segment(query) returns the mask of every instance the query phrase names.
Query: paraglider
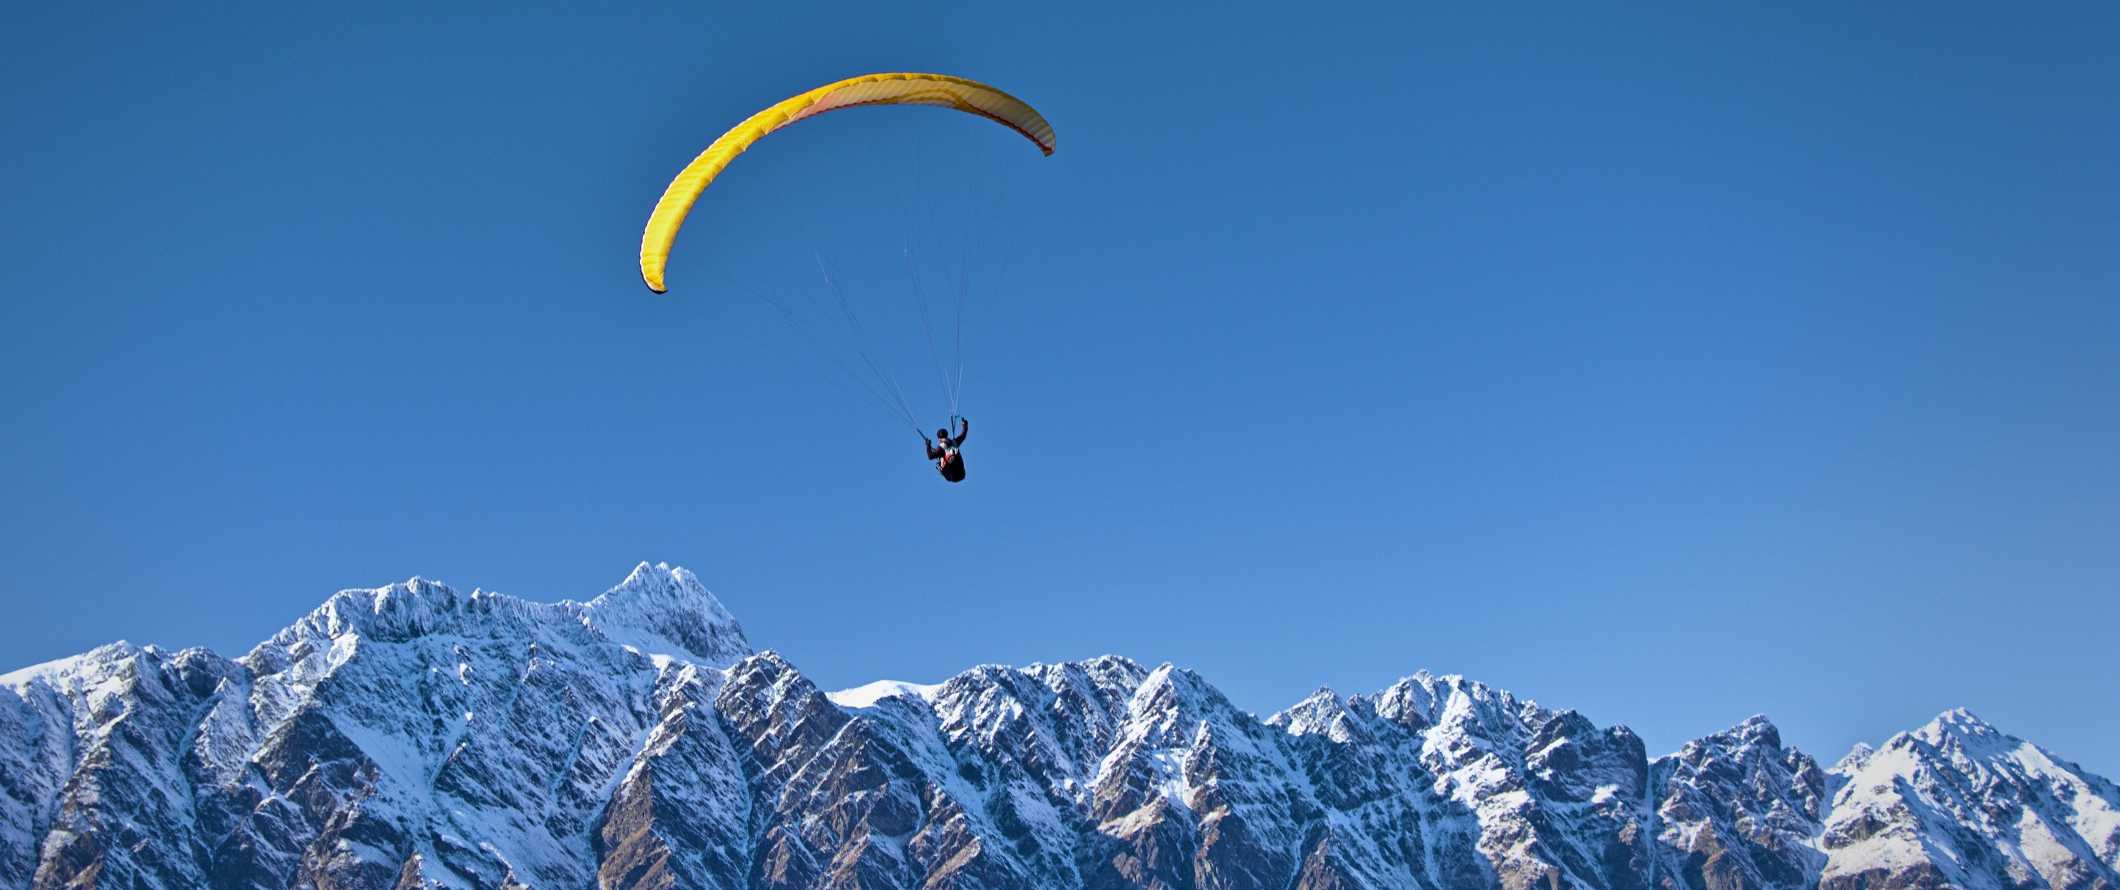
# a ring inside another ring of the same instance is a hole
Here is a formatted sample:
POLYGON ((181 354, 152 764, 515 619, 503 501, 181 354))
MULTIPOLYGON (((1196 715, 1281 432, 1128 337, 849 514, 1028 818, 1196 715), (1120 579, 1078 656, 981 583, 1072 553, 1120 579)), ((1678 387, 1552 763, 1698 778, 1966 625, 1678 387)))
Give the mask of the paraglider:
MULTIPOLYGON (((943 74, 899 72, 870 74, 849 78, 810 90, 764 108, 721 135, 677 174, 660 197, 644 229, 639 256, 641 280, 655 293, 666 293, 665 270, 677 233, 703 191, 743 152, 763 137, 796 122, 838 109, 867 105, 930 105, 975 115, 1003 124, 1033 142, 1045 156, 1055 151, 1055 130, 1035 108, 1003 91, 975 81, 943 74)), ((930 441, 921 429, 894 378, 863 348, 858 362, 841 363, 866 389, 921 434, 929 458, 945 480, 956 484, 966 478, 961 448, 968 434, 968 422, 956 414, 962 374, 962 286, 960 281, 957 376, 953 378, 935 357, 943 377, 951 415, 960 425, 954 434, 946 425, 930 441), (874 376, 864 381, 854 369, 863 367, 874 376)), ((849 330, 858 339, 862 328, 820 255, 818 263, 849 330)), ((932 353, 934 345, 923 303, 921 321, 932 353)), ((775 307, 793 320, 797 314, 776 303, 775 307)))
POLYGON ((938 471, 945 480, 954 483, 962 482, 965 477, 965 468, 960 449, 968 436, 968 419, 959 417, 958 421, 962 428, 953 437, 948 427, 937 429, 934 440, 930 441, 922 434, 926 445, 927 459, 935 461, 938 471))

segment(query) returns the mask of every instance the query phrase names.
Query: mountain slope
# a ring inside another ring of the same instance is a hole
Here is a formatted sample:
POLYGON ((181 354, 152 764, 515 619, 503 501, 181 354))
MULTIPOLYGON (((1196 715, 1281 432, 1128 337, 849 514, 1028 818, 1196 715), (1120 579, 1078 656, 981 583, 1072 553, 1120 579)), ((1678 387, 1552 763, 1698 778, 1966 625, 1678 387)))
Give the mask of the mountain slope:
POLYGON ((1192 671, 1111 657, 1031 667, 980 666, 936 685, 884 682, 827 694, 776 653, 754 651, 730 612, 686 570, 647 563, 589 602, 538 603, 421 580, 341 593, 239 659, 119 643, 0 677, 0 887, 374 887, 1359 888, 2120 887, 2120 789, 1961 710, 1823 769, 1759 717, 1652 760, 1635 734, 1454 676, 1417 674, 1373 694, 1318 693, 1263 720, 1238 708, 1192 671))

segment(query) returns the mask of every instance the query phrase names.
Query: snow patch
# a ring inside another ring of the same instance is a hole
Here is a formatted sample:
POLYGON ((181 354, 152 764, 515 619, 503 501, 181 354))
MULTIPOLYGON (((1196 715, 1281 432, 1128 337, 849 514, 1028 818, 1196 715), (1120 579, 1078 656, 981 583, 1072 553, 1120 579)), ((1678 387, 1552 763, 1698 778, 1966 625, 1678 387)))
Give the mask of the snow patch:
POLYGON ((825 693, 827 699, 841 708, 862 709, 873 707, 885 699, 897 697, 913 697, 932 703, 943 684, 919 684, 894 680, 879 680, 848 689, 825 693))

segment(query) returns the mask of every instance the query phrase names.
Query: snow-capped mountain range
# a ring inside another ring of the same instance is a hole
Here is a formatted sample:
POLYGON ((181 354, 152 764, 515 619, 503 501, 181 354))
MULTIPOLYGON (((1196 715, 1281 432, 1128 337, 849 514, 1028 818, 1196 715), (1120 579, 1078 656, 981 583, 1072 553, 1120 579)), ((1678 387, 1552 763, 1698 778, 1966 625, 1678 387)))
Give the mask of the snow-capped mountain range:
POLYGON ((1192 671, 1107 657, 1059 664, 976 667, 935 686, 885 682, 823 692, 776 653, 754 651, 733 616, 685 569, 646 564, 591 601, 544 604, 420 580, 342 593, 240 658, 117 643, 0 678, 0 888, 1273 888, 2084 888, 2120 888, 2120 788, 1960 710, 1826 767, 1791 746, 1761 717, 1651 759, 1634 733, 1458 677, 1416 674, 1372 695, 1322 691, 1269 718, 1243 712, 1192 671))

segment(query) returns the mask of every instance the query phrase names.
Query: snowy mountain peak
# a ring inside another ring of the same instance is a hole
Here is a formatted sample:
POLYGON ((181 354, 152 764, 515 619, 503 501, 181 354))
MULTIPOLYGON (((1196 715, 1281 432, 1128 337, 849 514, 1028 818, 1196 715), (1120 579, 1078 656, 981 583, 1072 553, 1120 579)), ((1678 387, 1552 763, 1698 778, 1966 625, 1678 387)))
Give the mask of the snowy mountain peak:
POLYGON ((1504 743, 1550 716, 1533 702, 1518 699, 1513 694, 1455 674, 1435 675, 1424 670, 1402 679, 1375 696, 1375 712, 1379 716, 1412 728, 1441 727, 1447 734, 1504 743))
POLYGON ((642 561, 619 584, 579 607, 582 622, 608 639, 647 654, 668 655, 722 668, 753 652, 738 622, 716 597, 686 568, 642 561))
POLYGON ((1960 707, 1945 711, 1912 734, 1932 744, 1941 744, 1948 738, 1971 739, 1995 739, 2003 736, 1999 731, 1968 709, 1960 707))
POLYGON ((1867 743, 1863 742, 1857 742, 1851 747, 1850 751, 1834 764, 1830 771, 1837 774, 1851 773, 1861 768, 1875 753, 1875 748, 1867 743))
POLYGON ((1290 707, 1268 717, 1265 723, 1297 737, 1323 733, 1339 733, 1333 737, 1338 740, 1348 733, 1345 724, 1349 717, 1349 701, 1328 687, 1322 687, 1290 707))
POLYGON ((1228 705, 1218 690, 1193 671, 1165 662, 1149 672, 1134 693, 1129 709, 1138 714, 1166 714, 1193 718, 1201 708, 1228 705))
POLYGON ((1863 766, 1873 765, 1886 754, 1892 755, 1895 763, 1935 758, 1957 761, 1966 765, 1982 764, 2007 756, 2024 742, 2001 732, 1963 707, 1946 711, 1918 729, 1897 734, 1887 740, 1880 751, 1867 757, 1863 766))
POLYGON ((455 625, 462 602, 456 592, 447 585, 415 576, 405 581, 374 588, 341 590, 277 637, 313 636, 329 639, 351 635, 379 639, 400 640, 448 629, 455 625))
POLYGON ((733 617, 690 570, 664 562, 650 563, 643 560, 620 582, 590 602, 590 606, 604 605, 609 606, 623 600, 651 602, 663 607, 703 611, 719 619, 729 619, 733 617))
POLYGON ((83 653, 32 665, 0 675, 0 686, 21 688, 40 680, 56 686, 63 686, 107 674, 115 664, 155 651, 153 646, 141 647, 124 640, 119 640, 95 648, 83 653))
POLYGON ((1025 671, 1037 672, 1045 668, 1064 667, 1076 667, 1095 675, 1128 675, 1133 677, 1135 683, 1149 671, 1133 660, 1116 654, 1105 654, 1077 661, 1050 663, 1039 662, 1026 666, 1025 671))
POLYGON ((1731 734, 1749 744, 1762 744, 1777 748, 1781 747, 1781 738, 1777 727, 1763 714, 1754 714, 1743 721, 1731 730, 1731 734))
POLYGON ((1980 888, 2120 886, 2120 788, 2025 741, 2007 735, 1961 707, 1942 714, 1921 729, 1896 735, 1875 752, 1859 748, 1834 769, 1839 781, 1820 843, 1832 855, 1824 877, 1867 886, 1890 874, 1899 885, 1980 888))
MULTIPOLYGON (((1086 691, 1094 691, 1097 696, 1124 701, 1146 680, 1149 670, 1133 660, 1120 656, 1107 654, 1080 661, 1053 663, 1035 663, 1021 669, 1022 673, 1036 678, 1053 692, 1059 693, 1078 683, 1086 685, 1086 691)), ((998 670, 1011 671, 1016 669, 998 665, 998 670)))
POLYGON ((1337 712, 1344 707, 1344 699, 1339 693, 1328 686, 1321 686, 1294 705, 1282 712, 1287 713, 1302 710, 1314 710, 1324 712, 1337 712))

